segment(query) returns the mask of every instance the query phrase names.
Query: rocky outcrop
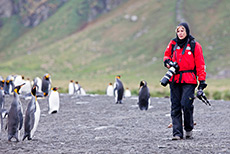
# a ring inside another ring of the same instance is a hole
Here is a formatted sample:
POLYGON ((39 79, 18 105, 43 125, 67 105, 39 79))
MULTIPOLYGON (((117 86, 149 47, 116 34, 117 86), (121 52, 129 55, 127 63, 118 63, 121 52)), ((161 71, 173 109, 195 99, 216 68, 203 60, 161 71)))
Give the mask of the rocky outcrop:
POLYGON ((47 0, 16 0, 18 1, 12 0, 0 0, 0 18, 5 17, 9 18, 10 17, 15 14, 19 15, 21 22, 24 26, 28 27, 32 27, 36 26, 40 23, 45 20, 55 12, 58 8, 64 4, 67 0, 59 0, 58 3, 53 3, 47 0))
POLYGON ((90 9, 88 15, 88 20, 89 22, 95 19, 98 15, 109 12, 110 11, 115 8, 123 2, 127 0, 91 0, 90 5, 90 9))
POLYGON ((10 0, 0 0, 0 18, 3 17, 8 17, 12 16, 14 8, 13 7, 12 1, 10 0))
POLYGON ((185 1, 181 0, 177 0, 176 5, 176 22, 178 23, 185 22, 186 21, 183 15, 183 10, 184 12, 183 7, 183 2, 185 1))
MULTIPOLYGON (((43 21, 44 21, 57 11, 57 9, 61 7, 64 3, 68 1, 69 0, 58 0, 54 3, 48 0, 0 0, 0 26, 2 25, 1 18, 8 18, 15 14, 19 15, 21 23, 25 26, 28 27, 34 27, 41 23, 43 21)), ((83 2, 86 7, 80 8, 77 12, 81 15, 87 15, 88 21, 89 22, 95 19, 100 14, 109 12, 112 9, 118 6, 122 2, 127 0, 86 0, 84 1, 83 2)))

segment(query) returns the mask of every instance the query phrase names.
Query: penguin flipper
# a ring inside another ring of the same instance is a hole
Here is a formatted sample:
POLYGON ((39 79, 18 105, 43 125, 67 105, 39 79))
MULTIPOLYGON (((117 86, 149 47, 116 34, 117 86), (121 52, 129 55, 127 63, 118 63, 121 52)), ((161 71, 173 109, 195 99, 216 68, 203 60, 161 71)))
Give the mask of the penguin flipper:
POLYGON ((28 135, 28 131, 29 132, 33 129, 34 121, 34 113, 33 112, 31 113, 26 115, 24 127, 26 128, 24 128, 25 130, 25 136, 27 132, 28 135))
POLYGON ((8 126, 8 117, 7 120, 5 127, 5 130, 7 130, 8 126))
POLYGON ((30 131, 33 129, 35 120, 35 115, 34 117, 35 109, 32 114, 31 112, 30 123, 30 131))
POLYGON ((23 123, 23 115, 21 111, 18 113, 19 121, 19 130, 21 130, 23 123))

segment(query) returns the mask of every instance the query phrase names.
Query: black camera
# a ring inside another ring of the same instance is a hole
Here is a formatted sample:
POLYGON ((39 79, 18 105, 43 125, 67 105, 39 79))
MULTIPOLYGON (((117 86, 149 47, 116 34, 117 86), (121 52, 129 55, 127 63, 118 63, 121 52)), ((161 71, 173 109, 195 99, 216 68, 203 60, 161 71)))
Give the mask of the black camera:
POLYGON ((167 71, 165 75, 160 81, 162 86, 167 86, 167 84, 168 84, 170 79, 172 76, 172 75, 176 74, 176 73, 179 69, 179 67, 177 63, 178 62, 172 62, 172 61, 168 64, 171 66, 168 71, 167 71))

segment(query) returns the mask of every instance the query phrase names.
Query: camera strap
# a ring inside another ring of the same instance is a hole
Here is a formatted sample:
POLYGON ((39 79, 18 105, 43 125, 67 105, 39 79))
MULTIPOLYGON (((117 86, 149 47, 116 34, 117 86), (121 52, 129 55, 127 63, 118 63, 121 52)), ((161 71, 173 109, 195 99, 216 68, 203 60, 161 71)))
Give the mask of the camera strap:
POLYGON ((188 44, 188 40, 184 46, 182 53, 183 56, 184 54, 188 44))
MULTIPOLYGON (((173 57, 173 54, 177 47, 178 46, 177 43, 174 45, 172 45, 171 57, 173 57)), ((187 41, 183 49, 182 54, 183 56, 184 54, 188 44, 188 41, 187 41)))

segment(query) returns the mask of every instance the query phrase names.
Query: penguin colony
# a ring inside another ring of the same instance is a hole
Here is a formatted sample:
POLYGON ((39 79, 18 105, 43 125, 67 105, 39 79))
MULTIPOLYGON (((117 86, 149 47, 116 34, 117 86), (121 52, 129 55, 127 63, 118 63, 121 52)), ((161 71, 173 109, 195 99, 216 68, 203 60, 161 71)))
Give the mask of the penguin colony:
MULTIPOLYGON (((59 112, 60 102, 58 88, 56 87, 51 88, 51 83, 52 83, 50 74, 46 73, 41 79, 38 77, 34 78, 32 83, 29 78, 25 79, 24 76, 18 75, 15 76, 11 75, 7 76, 5 80, 1 75, 0 78, 0 133, 4 128, 8 130, 8 141, 15 139, 18 143, 20 139, 20 132, 22 129, 24 123, 24 135, 22 140, 29 139, 27 140, 32 140, 36 131, 39 126, 39 122, 41 113, 38 98, 43 98, 47 99, 48 105, 48 114, 53 114, 59 112), (5 95, 13 95, 14 99, 11 103, 11 106, 9 110, 4 108, 5 104, 5 95), (26 99, 31 99, 24 114, 19 96, 23 96, 26 99), (7 122, 5 125, 2 121, 7 117, 7 122)), ((131 97, 131 92, 128 88, 124 89, 123 83, 122 83, 120 74, 115 77, 115 84, 109 83, 106 89, 106 95, 114 98, 115 104, 123 104, 123 98, 131 97)), ((147 86, 147 82, 143 80, 140 83, 138 98, 138 105, 140 110, 148 110, 150 103, 150 95, 149 90, 147 86)), ((86 95, 85 90, 81 86, 78 81, 70 80, 68 87, 68 95, 86 95)))
POLYGON ((38 98, 42 98, 47 99, 48 104, 49 114, 58 113, 60 105, 59 104, 59 94, 56 87, 51 88, 51 77, 47 72, 42 79, 36 77, 31 83, 29 77, 25 80, 24 76, 18 75, 14 76, 10 75, 5 79, 0 75, 0 121, 1 119, 0 126, 0 133, 4 129, 3 125, 7 129, 8 137, 8 141, 14 140, 19 143, 20 137, 20 132, 23 128, 24 123, 24 135, 22 140, 26 139, 30 140, 33 138, 36 131, 39 125, 40 116, 41 112, 38 100, 38 98), (9 109, 5 109, 5 103, 8 103, 5 99, 5 95, 13 95, 13 102, 8 102, 12 104, 9 109), (31 99, 24 114, 21 102, 20 98, 31 99), (3 122, 6 117, 7 121, 5 124, 3 122))

